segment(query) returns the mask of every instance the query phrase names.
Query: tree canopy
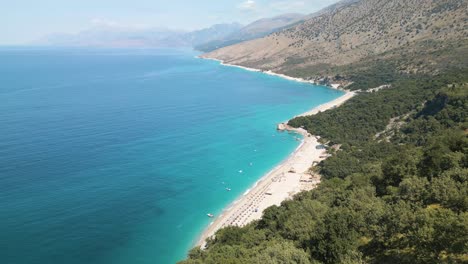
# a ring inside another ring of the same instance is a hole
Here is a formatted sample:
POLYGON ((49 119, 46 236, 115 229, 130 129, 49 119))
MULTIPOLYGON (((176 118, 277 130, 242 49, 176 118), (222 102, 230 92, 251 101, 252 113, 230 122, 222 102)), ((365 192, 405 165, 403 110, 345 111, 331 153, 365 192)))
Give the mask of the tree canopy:
POLYGON ((316 189, 296 195, 293 200, 284 201, 280 206, 273 206, 265 210, 262 219, 242 228, 230 227, 219 230, 215 238, 209 241, 207 250, 193 249, 189 255, 189 259, 180 263, 435 263, 468 263, 468 135, 468 74, 467 70, 431 76, 416 76, 397 80, 392 84, 392 88, 373 93, 360 94, 341 107, 312 116, 293 119, 289 124, 297 127, 303 126, 313 134, 320 135, 330 142, 342 144, 341 149, 315 167, 322 176, 322 182, 316 189), (403 115, 402 124, 391 133, 376 138, 378 132, 385 130, 391 119, 403 115))

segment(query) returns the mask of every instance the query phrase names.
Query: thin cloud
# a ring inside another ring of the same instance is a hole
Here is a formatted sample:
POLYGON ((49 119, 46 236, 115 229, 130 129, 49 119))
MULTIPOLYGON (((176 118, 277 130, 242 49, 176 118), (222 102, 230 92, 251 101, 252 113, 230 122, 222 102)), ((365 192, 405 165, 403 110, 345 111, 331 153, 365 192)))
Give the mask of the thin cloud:
POLYGON ((99 18, 94 18, 90 21, 92 25, 100 27, 115 27, 119 26, 119 23, 115 21, 99 18))
POLYGON ((256 4, 255 1, 251 0, 246 0, 246 1, 240 4, 239 7, 240 9, 247 10, 252 10, 256 8, 256 4))

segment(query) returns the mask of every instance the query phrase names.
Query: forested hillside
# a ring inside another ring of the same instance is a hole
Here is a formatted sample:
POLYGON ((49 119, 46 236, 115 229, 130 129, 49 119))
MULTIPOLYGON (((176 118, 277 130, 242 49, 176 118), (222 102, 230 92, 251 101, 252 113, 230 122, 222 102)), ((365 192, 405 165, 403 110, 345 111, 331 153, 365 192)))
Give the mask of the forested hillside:
POLYGON ((273 206, 266 210, 261 220, 242 228, 230 227, 218 231, 215 238, 208 242, 207 250, 193 249, 184 264, 195 263, 467 263, 468 256, 468 70, 464 68, 435 75, 409 75, 394 81, 391 88, 372 93, 360 94, 341 107, 308 117, 302 117, 291 120, 289 125, 306 127, 311 133, 321 135, 328 144, 341 144, 341 149, 314 168, 322 175, 322 182, 317 189, 297 195, 294 200, 283 202, 281 206, 273 206), (391 120, 399 120, 399 126, 387 129, 391 120))

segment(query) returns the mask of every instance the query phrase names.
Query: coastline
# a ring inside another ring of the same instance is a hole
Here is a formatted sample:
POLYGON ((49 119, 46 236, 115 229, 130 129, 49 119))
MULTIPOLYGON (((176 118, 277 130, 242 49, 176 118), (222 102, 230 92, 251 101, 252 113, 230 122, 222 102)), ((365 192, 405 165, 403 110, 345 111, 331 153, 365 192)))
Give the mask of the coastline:
POLYGON ((307 80, 302 78, 294 77, 289 76, 284 74, 276 73, 270 70, 266 71, 261 70, 233 64, 226 63, 222 60, 213 58, 211 58, 196 56, 196 58, 215 61, 219 62, 221 65, 229 67, 233 67, 243 69, 249 71, 256 72, 260 72, 265 74, 279 77, 285 79, 289 80, 303 83, 307 83, 316 85, 320 85, 339 90, 343 91, 347 91, 346 90, 339 88, 342 86, 339 84, 332 84, 328 85, 317 83, 316 81, 312 80, 307 80))
MULTIPOLYGON (((261 177, 256 183, 231 204, 218 216, 209 225, 198 238, 196 245, 204 248, 206 244, 206 239, 213 236, 217 230, 227 226, 243 226, 255 220, 260 219, 265 209, 273 205, 280 205, 282 201, 289 199, 299 192, 315 188, 320 181, 320 177, 310 173, 310 168, 328 157, 326 151, 321 148, 317 137, 312 135, 302 128, 293 128, 288 126, 286 122, 278 125, 278 130, 282 131, 295 133, 302 136, 301 143, 286 159, 270 171, 261 177)), ((331 101, 318 106, 297 116, 302 116, 311 115, 337 107, 353 97, 357 93, 344 90, 345 94, 331 101)), ((211 59, 219 62, 225 66, 236 67, 255 72, 261 72, 294 81, 310 83, 315 84, 315 82, 274 73, 270 71, 267 72, 256 69, 235 65, 225 64, 222 60, 211 59)), ((338 89, 338 87, 332 87, 331 88, 338 89)))

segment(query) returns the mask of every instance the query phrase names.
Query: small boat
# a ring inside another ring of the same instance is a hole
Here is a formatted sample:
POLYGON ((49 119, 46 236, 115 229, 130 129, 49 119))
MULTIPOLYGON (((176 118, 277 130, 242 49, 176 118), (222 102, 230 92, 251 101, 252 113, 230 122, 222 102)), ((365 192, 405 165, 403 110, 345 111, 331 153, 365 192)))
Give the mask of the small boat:
POLYGON ((226 188, 227 191, 231 191, 231 188, 226 188))
POLYGON ((212 214, 208 213, 207 215, 208 217, 213 218, 215 216, 212 214))
POLYGON ((239 170, 239 173, 243 173, 243 170, 239 170))

